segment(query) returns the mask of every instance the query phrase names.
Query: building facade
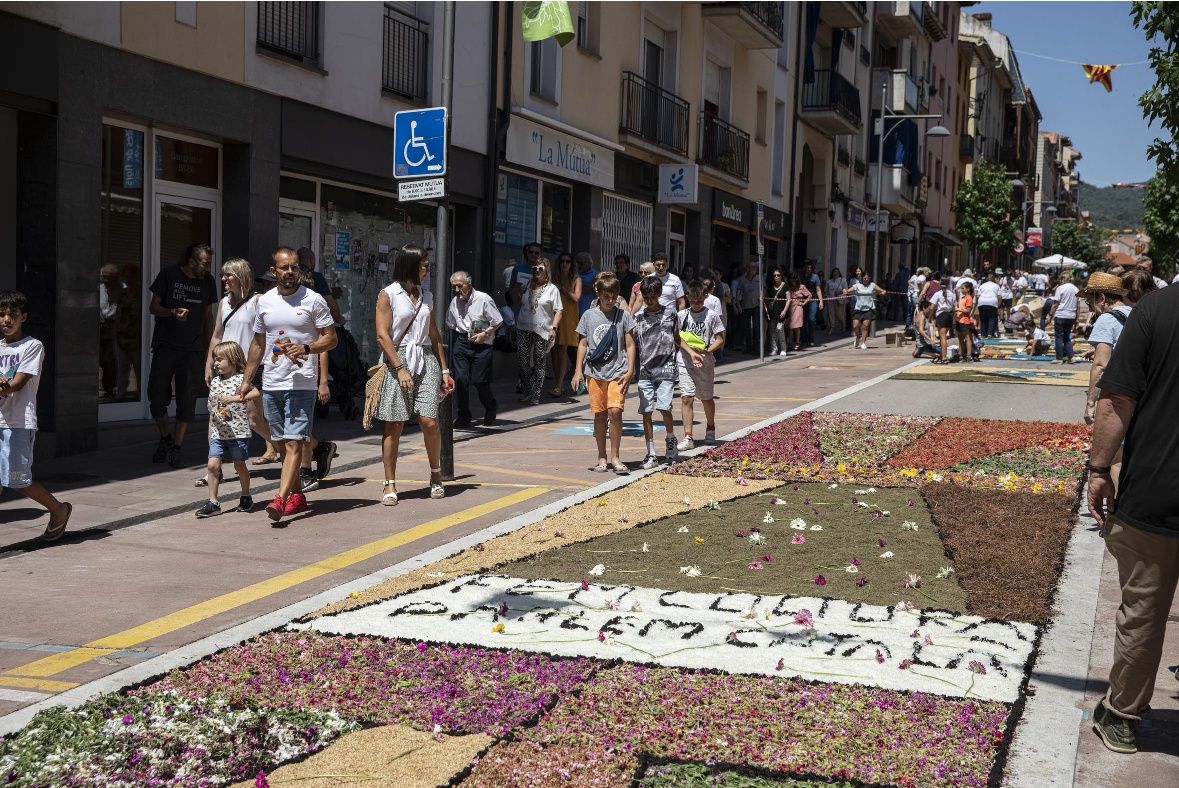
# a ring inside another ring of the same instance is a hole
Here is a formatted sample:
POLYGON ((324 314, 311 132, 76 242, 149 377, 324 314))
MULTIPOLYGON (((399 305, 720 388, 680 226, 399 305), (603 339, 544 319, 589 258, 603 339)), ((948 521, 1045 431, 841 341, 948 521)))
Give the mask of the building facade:
MULTIPOLYGON (((9 171, 1 225, 19 228, 2 255, 18 263, 9 282, 30 296, 30 332, 46 340, 50 362, 41 391, 42 434, 37 451, 50 455, 90 450, 149 417, 144 382, 151 359, 150 285, 161 268, 181 263, 185 247, 200 241, 214 246, 214 272, 229 257, 245 257, 261 273, 277 243, 312 249, 366 358, 377 354, 371 319, 377 291, 388 281, 388 252, 410 241, 433 248, 435 206, 398 203, 392 169, 391 125, 394 113, 438 101, 441 48, 434 46, 441 6, 429 3, 0 3, 0 40, 5 58, 0 88, 0 126, 9 171), (116 317, 99 316, 99 275, 104 269, 117 273, 116 317)), ((493 63, 492 6, 478 3, 457 16, 456 103, 449 184, 456 265, 472 264, 486 255, 488 119, 494 100, 487 74, 493 63)))

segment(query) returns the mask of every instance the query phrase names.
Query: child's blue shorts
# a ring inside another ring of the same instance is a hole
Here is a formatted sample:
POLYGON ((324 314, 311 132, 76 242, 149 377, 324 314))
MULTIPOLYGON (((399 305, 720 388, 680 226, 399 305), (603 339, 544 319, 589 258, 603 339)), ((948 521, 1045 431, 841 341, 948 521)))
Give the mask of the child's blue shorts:
POLYGON ((12 429, 0 427, 0 488, 20 489, 30 486, 33 480, 31 470, 34 442, 36 430, 20 428, 12 429))

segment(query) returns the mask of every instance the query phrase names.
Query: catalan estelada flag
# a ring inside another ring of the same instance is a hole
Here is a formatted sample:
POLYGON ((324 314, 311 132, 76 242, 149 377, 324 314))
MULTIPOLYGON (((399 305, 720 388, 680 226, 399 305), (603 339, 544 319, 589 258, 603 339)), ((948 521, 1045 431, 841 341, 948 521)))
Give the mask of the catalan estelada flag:
POLYGON ((1112 83, 1111 74, 1119 65, 1104 65, 1082 64, 1082 68, 1089 79, 1090 83, 1099 83, 1105 88, 1107 92, 1112 92, 1112 83))

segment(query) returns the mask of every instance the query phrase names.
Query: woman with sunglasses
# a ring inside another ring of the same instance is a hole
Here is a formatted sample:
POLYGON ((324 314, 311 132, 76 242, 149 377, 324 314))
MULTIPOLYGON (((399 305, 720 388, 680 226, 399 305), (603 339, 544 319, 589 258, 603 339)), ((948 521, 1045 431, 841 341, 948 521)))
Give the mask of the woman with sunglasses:
POLYGON ((559 290, 562 302, 561 318, 556 333, 556 343, 552 350, 551 357, 555 378, 555 385, 547 394, 554 397, 564 397, 564 386, 569 365, 569 352, 577 348, 580 338, 577 332, 578 316, 578 305, 582 292, 582 282, 572 255, 568 253, 563 253, 558 256, 554 283, 559 290))
POLYGON ((397 504, 396 469, 402 430, 412 414, 417 414, 430 466, 429 496, 436 499, 445 497, 445 493, 440 474, 440 437, 437 418, 442 399, 454 389, 454 383, 445 364, 445 350, 438 327, 432 317, 433 296, 420 284, 429 272, 430 264, 426 253, 420 246, 405 245, 397 254, 393 267, 393 282, 378 293, 376 309, 376 334, 385 359, 386 371, 375 416, 384 422, 382 453, 385 477, 382 504, 392 506, 397 504))
POLYGON ((559 290, 551 281, 551 262, 546 258, 540 258, 532 267, 532 278, 523 292, 516 320, 518 357, 522 387, 522 395, 518 401, 534 405, 539 405, 544 378, 546 355, 555 342, 564 308, 559 290))

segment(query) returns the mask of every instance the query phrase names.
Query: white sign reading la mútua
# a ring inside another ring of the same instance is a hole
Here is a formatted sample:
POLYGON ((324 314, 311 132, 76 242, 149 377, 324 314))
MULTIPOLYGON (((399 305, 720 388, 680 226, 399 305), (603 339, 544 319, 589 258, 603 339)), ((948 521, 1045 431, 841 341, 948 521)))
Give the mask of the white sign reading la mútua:
POLYGON ((572 180, 586 183, 610 190, 614 189, 614 154, 611 150, 558 130, 534 122, 514 114, 510 120, 506 143, 506 158, 509 162, 572 180))
POLYGON ((659 164, 659 179, 658 202, 666 204, 694 204, 698 202, 698 164, 659 164))

